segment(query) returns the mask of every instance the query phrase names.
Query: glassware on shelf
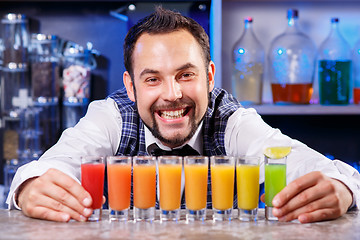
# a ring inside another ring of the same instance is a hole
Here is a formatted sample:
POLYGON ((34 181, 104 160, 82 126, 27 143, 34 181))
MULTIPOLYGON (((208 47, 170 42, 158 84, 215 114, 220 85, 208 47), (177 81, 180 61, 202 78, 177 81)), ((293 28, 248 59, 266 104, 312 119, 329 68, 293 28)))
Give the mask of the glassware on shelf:
POLYGON ((60 56, 59 41, 58 37, 54 35, 38 34, 32 34, 31 37, 30 53, 31 65, 31 71, 32 93, 34 106, 41 108, 40 119, 41 128, 43 132, 41 140, 41 144, 44 151, 55 144, 59 136, 60 130, 59 111, 60 83, 60 56))
POLYGON ((261 104, 262 100, 263 74, 264 70, 265 52, 263 47, 256 37, 253 31, 252 26, 253 19, 250 16, 244 19, 245 28, 242 35, 239 40, 235 44, 232 53, 233 62, 232 83, 233 95, 244 105, 257 104, 261 104))
POLYGON ((1 85, 1 108, 3 120, 10 118, 17 118, 21 109, 24 109, 32 104, 31 97, 31 87, 30 80, 28 76, 28 67, 29 59, 28 57, 29 39, 28 20, 26 16, 22 14, 8 13, 1 19, 3 43, 3 59, 1 85))
POLYGON ((86 48, 73 42, 67 42, 64 49, 64 53, 62 81, 64 90, 63 107, 63 129, 74 126, 85 114, 90 98, 90 85, 91 71, 96 68, 97 64, 93 54, 92 44, 88 41, 86 48))
POLYGON ((307 35, 300 31, 298 20, 298 10, 294 9, 289 9, 287 13, 288 25, 285 31, 274 39, 271 44, 268 56, 269 60, 270 75, 273 100, 274 104, 309 104, 313 93, 313 84, 315 67, 316 47, 312 40, 307 35))
POLYGON ((352 62, 351 55, 351 50, 350 46, 340 33, 339 28, 339 18, 331 18, 331 30, 329 35, 320 46, 318 54, 318 65, 319 87, 320 104, 325 105, 344 105, 349 104, 350 97, 351 69, 352 62))
POLYGON ((353 59, 352 57, 353 63, 353 78, 354 76, 353 85, 353 100, 354 104, 360 104, 360 40, 359 40, 355 43, 353 51, 353 59))
POLYGON ((34 110, 32 106, 33 104, 31 94, 31 82, 29 76, 29 59, 28 55, 30 42, 27 17, 23 14, 9 13, 4 16, 1 20, 3 43, 3 56, 1 82, 1 123, 3 128, 3 139, 7 139, 2 143, 3 151, 3 161, 18 161, 19 165, 23 164, 29 160, 28 156, 35 152, 37 157, 38 149, 31 148, 33 147, 27 143, 33 143, 38 137, 39 132, 29 131, 23 128, 23 123, 28 120, 32 121, 31 117, 25 119, 25 116, 29 116, 28 113, 34 110))

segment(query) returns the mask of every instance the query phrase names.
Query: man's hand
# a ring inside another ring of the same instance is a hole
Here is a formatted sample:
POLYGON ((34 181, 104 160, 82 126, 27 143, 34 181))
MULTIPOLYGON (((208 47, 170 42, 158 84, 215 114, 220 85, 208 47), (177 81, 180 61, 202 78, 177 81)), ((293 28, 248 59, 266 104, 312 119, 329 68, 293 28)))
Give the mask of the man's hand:
POLYGON ((61 222, 66 222, 72 219, 79 221, 86 221, 93 211, 90 208, 92 201, 91 197, 87 191, 82 186, 69 176, 56 169, 49 169, 46 173, 39 177, 30 179, 22 184, 18 193, 18 204, 24 214, 30 217, 61 222))
POLYGON ((302 223, 306 223, 333 219, 337 218, 346 213, 352 202, 352 193, 342 182, 328 177, 320 172, 311 172, 295 180, 289 184, 279 193, 275 196, 272 202, 274 207, 273 212, 274 216, 278 217, 279 221, 289 221, 297 219, 302 223))

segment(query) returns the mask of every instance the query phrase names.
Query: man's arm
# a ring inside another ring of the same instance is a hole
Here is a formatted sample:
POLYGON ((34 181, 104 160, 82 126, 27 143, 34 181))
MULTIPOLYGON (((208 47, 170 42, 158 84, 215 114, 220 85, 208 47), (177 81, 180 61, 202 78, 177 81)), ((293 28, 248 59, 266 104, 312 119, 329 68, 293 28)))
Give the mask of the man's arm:
POLYGON ((81 221, 91 212, 88 208, 91 204, 91 200, 90 196, 82 187, 79 182, 80 176, 80 157, 84 155, 100 155, 102 156, 113 155, 118 147, 121 135, 121 116, 113 100, 108 100, 104 101, 98 101, 90 105, 87 113, 74 128, 67 129, 62 135, 57 144, 44 153, 38 161, 34 161, 19 168, 14 178, 7 201, 10 207, 18 205, 27 216, 57 221, 67 221, 71 218, 81 221), (13 198, 19 201, 13 203, 13 198))
MULTIPOLYGON (((285 221, 287 221, 298 218, 302 222, 311 222, 337 218, 345 213, 351 205, 355 205, 359 206, 360 200, 360 175, 358 171, 347 164, 337 160, 332 161, 321 154, 306 146, 306 145, 283 134, 277 129, 272 128, 264 122, 254 109, 240 109, 231 116, 228 123, 225 134, 225 146, 228 154, 237 156, 244 155, 248 155, 263 156, 263 152, 266 147, 277 145, 281 146, 285 145, 293 148, 287 159, 287 177, 288 185, 275 200, 277 208, 273 213, 285 221)), ((260 180, 264 182, 264 175, 262 170, 260 180)), ((265 167, 262 162, 261 168, 265 167)))

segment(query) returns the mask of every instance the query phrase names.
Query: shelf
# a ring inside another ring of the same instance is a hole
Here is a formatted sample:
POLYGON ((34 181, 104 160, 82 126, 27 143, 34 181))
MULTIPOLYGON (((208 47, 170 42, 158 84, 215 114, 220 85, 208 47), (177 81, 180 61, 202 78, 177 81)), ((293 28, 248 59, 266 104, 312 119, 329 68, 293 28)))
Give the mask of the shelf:
POLYGON ((248 108, 250 107, 255 108, 260 115, 360 115, 360 105, 333 106, 325 106, 316 104, 312 105, 280 105, 267 104, 263 105, 255 105, 247 107, 248 108))

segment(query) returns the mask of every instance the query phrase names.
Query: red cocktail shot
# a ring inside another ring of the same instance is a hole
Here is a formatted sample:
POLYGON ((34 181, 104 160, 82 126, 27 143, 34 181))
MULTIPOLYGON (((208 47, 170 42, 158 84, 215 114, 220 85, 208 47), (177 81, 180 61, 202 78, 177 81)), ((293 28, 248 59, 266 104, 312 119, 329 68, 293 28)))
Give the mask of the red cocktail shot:
MULTIPOLYGON (((95 210, 96 209, 101 209, 102 207, 103 196, 104 176, 105 166, 103 157, 83 157, 81 167, 81 181, 82 185, 85 189, 85 190, 89 192, 92 198, 93 202, 91 208, 95 210)), ((98 216, 93 216, 88 219, 89 221, 96 220, 94 221, 100 220, 101 214, 101 210, 98 216)))

